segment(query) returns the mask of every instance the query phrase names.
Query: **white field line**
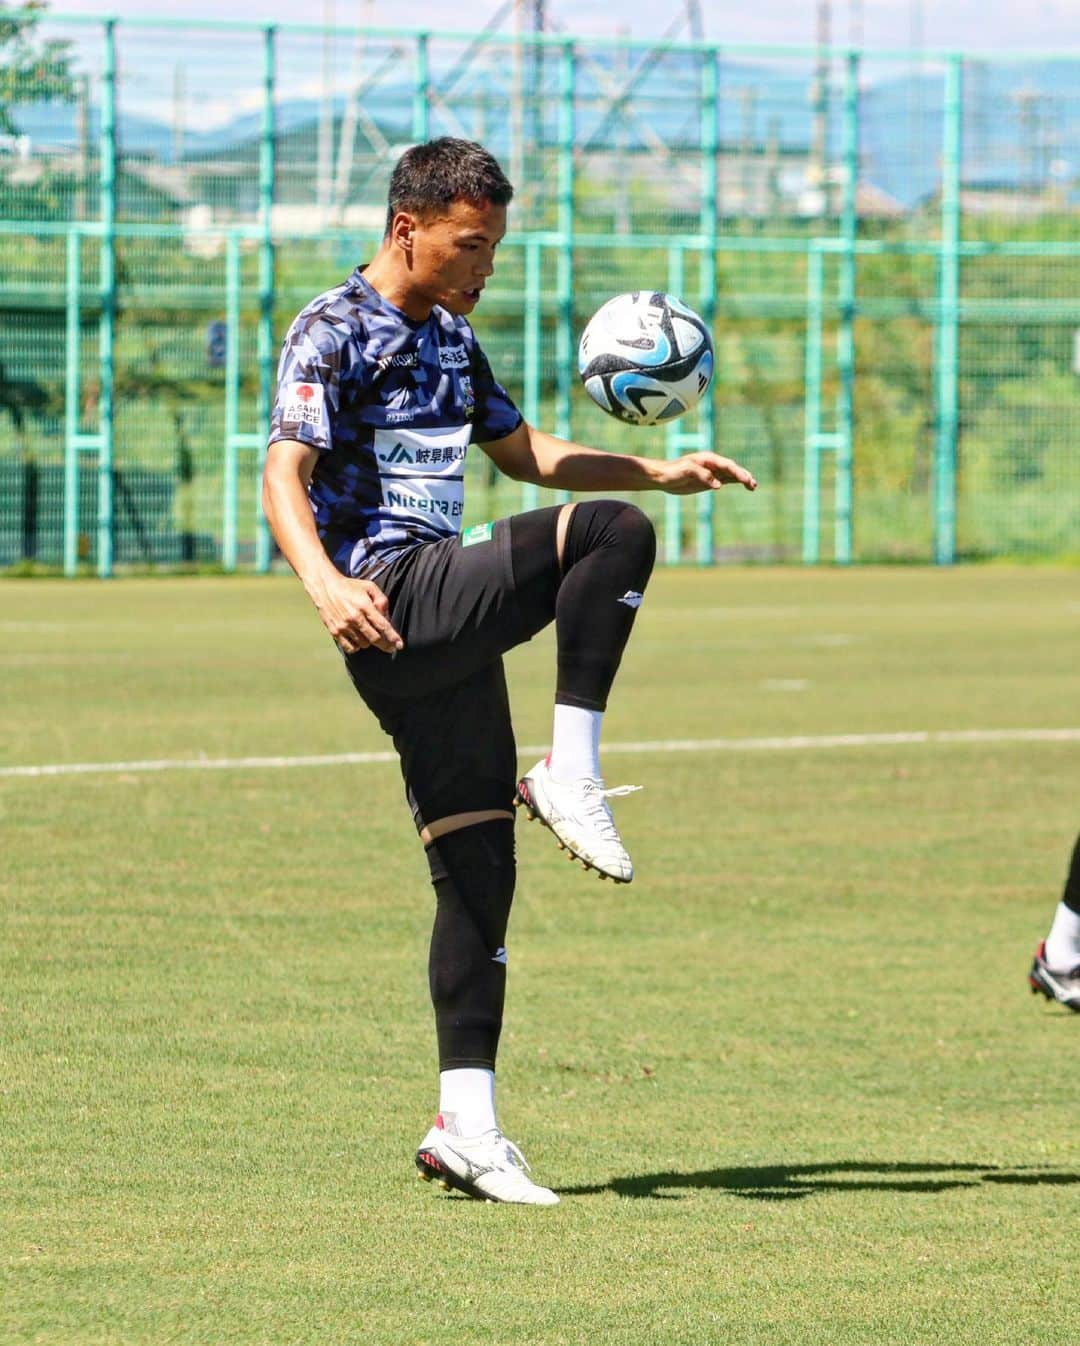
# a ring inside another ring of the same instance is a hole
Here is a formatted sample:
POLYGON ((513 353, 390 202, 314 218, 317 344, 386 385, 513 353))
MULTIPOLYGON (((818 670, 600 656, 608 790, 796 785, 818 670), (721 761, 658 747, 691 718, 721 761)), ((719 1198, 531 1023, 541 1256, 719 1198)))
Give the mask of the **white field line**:
MULTIPOLYGON (((621 754, 718 753, 753 751, 803 751, 888 746, 1013 742, 1080 742, 1080 728, 1046 728, 1042 729, 988 729, 766 737, 628 741, 604 743, 602 751, 605 756, 621 754)), ((390 750, 339 754, 218 758, 166 759, 86 763, 65 763, 0 767, 0 778, 31 778, 91 774, 122 774, 184 770, 259 770, 307 767, 311 768, 395 763, 398 755, 390 750)), ((527 758, 547 751, 548 745, 522 745, 518 751, 527 758)))

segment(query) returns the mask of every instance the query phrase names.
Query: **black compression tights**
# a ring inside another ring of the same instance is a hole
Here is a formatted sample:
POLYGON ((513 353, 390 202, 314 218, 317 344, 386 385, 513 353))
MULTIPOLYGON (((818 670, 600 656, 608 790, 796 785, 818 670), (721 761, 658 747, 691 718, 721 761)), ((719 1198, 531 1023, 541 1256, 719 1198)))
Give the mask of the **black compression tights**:
POLYGON ((563 577, 556 601, 558 660, 556 702, 603 711, 655 561, 655 536, 651 522, 638 507, 623 502, 602 500, 576 504, 566 534, 562 565, 563 577))
MULTIPOLYGON (((514 517, 511 522, 512 554, 518 592, 555 616, 558 647, 557 702, 603 711, 655 559, 655 539, 651 523, 639 509, 624 502, 601 500, 576 504, 567 529, 561 572, 554 552, 556 510, 542 510, 514 517)), ((471 825, 440 836, 426 848, 437 902, 429 959, 429 980, 438 1036, 440 1068, 494 1067, 502 1020, 506 977, 505 940, 515 881, 513 822, 508 818, 471 825)), ((466 788, 460 804, 463 810, 473 807, 466 788)))
POLYGON ((531 599, 539 593, 553 603, 558 648, 555 702, 603 711, 655 560, 655 535, 649 518, 634 505, 614 500, 593 500, 575 504, 566 533, 561 572, 554 551, 555 510, 542 510, 516 516, 510 521, 515 583, 531 599))
POLYGON ((505 938, 515 884, 514 820, 507 818, 467 826, 439 837, 426 847, 437 904, 429 957, 429 983, 435 1014, 441 1070, 465 1067, 494 1068, 502 1021, 506 976, 505 938))

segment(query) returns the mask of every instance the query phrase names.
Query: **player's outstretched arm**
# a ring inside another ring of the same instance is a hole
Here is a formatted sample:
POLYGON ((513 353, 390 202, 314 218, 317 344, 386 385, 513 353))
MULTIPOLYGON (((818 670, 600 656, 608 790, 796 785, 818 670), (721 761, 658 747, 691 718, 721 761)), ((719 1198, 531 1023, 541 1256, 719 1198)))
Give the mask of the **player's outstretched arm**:
POLYGON ((328 631, 344 652, 351 653, 372 646, 388 653, 403 649, 403 642, 388 618, 389 600, 373 582, 344 577, 331 562, 318 535, 307 493, 318 451, 296 441, 282 440, 269 446, 263 477, 262 505, 276 542, 305 588, 328 631))
POLYGON ((554 437, 523 422, 508 437, 482 446, 501 471, 512 478, 542 486, 577 491, 616 491, 659 490, 675 494, 693 494, 730 484, 739 484, 752 492, 758 485, 751 472, 732 460, 710 452, 696 452, 671 460, 658 460, 596 450, 554 437))

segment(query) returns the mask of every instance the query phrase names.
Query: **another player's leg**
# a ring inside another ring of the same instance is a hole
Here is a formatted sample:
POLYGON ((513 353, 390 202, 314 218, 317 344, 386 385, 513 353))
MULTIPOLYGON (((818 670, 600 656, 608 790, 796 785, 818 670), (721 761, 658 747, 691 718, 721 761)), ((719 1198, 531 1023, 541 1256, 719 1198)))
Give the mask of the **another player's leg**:
MULTIPOLYGON (((615 826, 607 800, 628 788, 605 789, 598 758, 603 711, 655 561, 655 536, 649 519, 635 506, 618 501, 588 501, 566 509, 560 519, 562 577, 555 604, 558 670, 551 752, 518 782, 518 802, 552 829, 562 846, 601 876, 628 883, 633 877, 633 867, 615 826)), ((516 558, 519 546, 528 546, 529 515, 511 521, 516 558)))
POLYGON ((1070 867, 1062 897, 1055 912, 1050 932, 1037 949, 1029 975, 1029 983, 1033 993, 1039 993, 1066 1006, 1073 1011, 1080 1012, 1080 837, 1078 837, 1072 853, 1070 867))

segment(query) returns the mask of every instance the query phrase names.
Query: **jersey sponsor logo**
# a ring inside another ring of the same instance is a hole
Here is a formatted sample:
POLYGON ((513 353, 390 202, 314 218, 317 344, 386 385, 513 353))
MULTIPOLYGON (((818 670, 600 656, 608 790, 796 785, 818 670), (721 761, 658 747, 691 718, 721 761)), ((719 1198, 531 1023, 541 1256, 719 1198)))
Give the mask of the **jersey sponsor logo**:
POLYGON ((322 385, 316 383, 302 382, 282 386, 278 399, 281 409, 281 423, 305 424, 317 427, 323 423, 325 390, 322 385))
POLYGON ((465 425, 448 429, 410 429, 390 430, 376 429, 373 434, 373 451, 381 470, 409 469, 409 475, 445 475, 459 470, 466 454, 472 426, 465 425))
POLYGON ((414 466, 433 469, 430 475, 437 475, 444 472, 447 467, 461 462, 464 456, 464 449, 457 446, 413 447, 403 444, 399 441, 389 448, 377 448, 376 457, 381 467, 414 466))
POLYGON ((396 424, 403 424, 411 422, 414 418, 414 412, 410 410, 387 410, 385 417, 387 425, 396 424))
POLYGON ((472 526, 463 532, 461 538, 461 546, 466 547, 491 540, 493 532, 493 522, 488 522, 472 526))
POLYGON ((442 533, 452 534, 459 529, 464 511, 463 468, 472 426, 464 425, 445 429, 411 428, 374 430, 372 446, 380 472, 383 510, 405 523, 422 521, 442 533))
POLYGON ((419 353, 415 351, 401 352, 380 357, 376 362, 377 368, 383 372, 393 368, 414 369, 419 367, 419 353))
POLYGON ((643 594, 636 591, 629 590, 621 597, 617 601, 633 609, 639 608, 643 601, 643 594))
POLYGON ((463 512, 463 502, 460 482, 443 483, 436 479, 423 479, 396 485, 392 480, 383 480, 383 501, 385 506, 396 513, 444 521, 452 526, 449 531, 457 531, 463 512))
POLYGON ((438 354, 440 368, 444 370, 461 369, 466 368, 470 365, 469 353, 463 345, 440 346, 438 354))

